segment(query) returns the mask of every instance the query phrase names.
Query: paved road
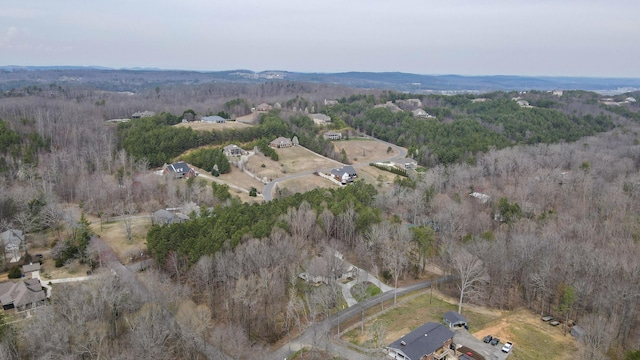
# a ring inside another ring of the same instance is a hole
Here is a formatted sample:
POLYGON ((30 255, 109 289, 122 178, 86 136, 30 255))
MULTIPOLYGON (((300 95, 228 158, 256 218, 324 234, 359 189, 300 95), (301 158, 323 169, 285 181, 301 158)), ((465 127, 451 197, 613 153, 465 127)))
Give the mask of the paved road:
MULTIPOLYGON (((337 314, 307 328, 299 337, 284 345, 270 354, 267 359, 281 360, 289 357, 296 351, 304 347, 314 346, 321 349, 325 349, 332 353, 350 360, 362 360, 374 358, 373 354, 362 354, 337 342, 332 341, 329 334, 330 330, 349 319, 360 315, 362 310, 366 310, 383 302, 393 299, 394 295, 394 291, 389 291, 347 308, 337 314)), ((432 281, 422 281, 409 286, 397 289, 397 295, 399 296, 419 290, 427 288, 432 285, 432 281)), ((449 276, 436 279, 435 283, 439 284, 453 280, 454 277, 449 276)))
MULTIPOLYGON (((330 172, 332 168, 328 168, 326 169, 321 169, 303 172, 279 178, 272 181, 265 185, 262 192, 265 201, 271 201, 273 198, 273 190, 276 183, 312 174, 317 171, 326 172, 330 172)), ((375 138, 367 137, 369 139, 380 142, 394 149, 397 153, 396 155, 388 158, 373 160, 369 162, 382 162, 395 160, 406 157, 407 150, 394 144, 389 143, 375 138)), ((351 165, 355 168, 367 167, 369 163, 359 163, 351 165)), ((341 165, 346 165, 318 154, 314 153, 317 156, 333 161, 341 165)))

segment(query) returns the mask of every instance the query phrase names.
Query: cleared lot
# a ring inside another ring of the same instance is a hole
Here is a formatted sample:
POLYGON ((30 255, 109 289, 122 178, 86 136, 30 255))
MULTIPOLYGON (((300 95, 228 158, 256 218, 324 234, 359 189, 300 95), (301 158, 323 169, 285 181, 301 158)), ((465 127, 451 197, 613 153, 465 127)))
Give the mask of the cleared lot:
POLYGON ((341 166, 339 163, 325 158, 318 155, 301 147, 293 147, 289 148, 275 149, 279 157, 279 161, 274 161, 267 157, 259 154, 250 157, 247 163, 247 169, 253 173, 261 177, 266 177, 270 179, 276 179, 288 175, 313 171, 341 166))
POLYGON ((387 144, 375 140, 359 139, 335 141, 333 143, 336 152, 339 153, 344 149, 350 162, 354 164, 363 163, 369 163, 373 161, 393 157, 399 153, 393 148, 388 152, 389 148, 387 144))

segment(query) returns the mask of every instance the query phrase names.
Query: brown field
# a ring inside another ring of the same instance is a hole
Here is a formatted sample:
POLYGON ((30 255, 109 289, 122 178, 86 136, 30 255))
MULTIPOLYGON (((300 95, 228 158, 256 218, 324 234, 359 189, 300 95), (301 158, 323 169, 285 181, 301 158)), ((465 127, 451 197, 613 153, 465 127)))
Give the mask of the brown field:
POLYGON ((251 126, 245 123, 234 121, 229 121, 223 124, 207 123, 198 122, 180 123, 173 126, 178 127, 189 127, 197 131, 202 131, 221 130, 243 128, 251 126))
POLYGON ((279 159, 277 162, 263 155, 255 155, 249 158, 247 165, 247 169, 258 176, 265 177, 272 179, 276 179, 287 175, 336 167, 341 166, 341 164, 332 160, 319 156, 301 147, 290 147, 292 148, 276 149, 279 159), (264 167, 260 166, 264 163, 264 167))
POLYGON ((352 140, 333 141, 335 152, 340 153, 342 149, 344 149, 350 162, 354 164, 363 163, 369 163, 375 160, 390 158, 398 154, 398 152, 394 149, 387 153, 388 145, 378 141, 361 139, 352 140))
POLYGON ((317 188, 323 188, 340 187, 336 184, 327 179, 322 178, 316 175, 307 175, 305 176, 288 180, 278 183, 278 186, 282 189, 286 189, 292 193, 302 193, 313 190, 317 188))
MULTIPOLYGON (((539 315, 525 309, 521 309, 514 311, 503 311, 482 307, 463 305, 463 315, 468 319, 473 336, 481 340, 487 335, 491 335, 500 339, 502 344, 507 341, 514 343, 514 348, 509 358, 518 359, 573 359, 577 350, 577 343, 571 335, 564 336, 562 326, 554 327, 540 320, 539 315)), ((442 314, 448 310, 457 310, 457 301, 437 291, 430 293, 426 291, 416 296, 409 296, 394 309, 390 309, 385 313, 374 316, 366 322, 365 329, 369 328, 378 321, 385 329, 383 343, 388 344, 428 321, 440 322, 442 314)), ((366 345, 371 342, 371 333, 367 331, 361 334, 359 326, 355 326, 354 330, 348 331, 341 336, 344 340, 362 345, 366 345)))
POLYGON ((359 179, 362 179, 368 183, 372 184, 380 188, 385 189, 391 187, 396 176, 396 175, 390 172, 386 171, 370 166, 358 167, 357 170, 359 179))
POLYGON ((119 218, 112 220, 106 221, 101 224, 99 218, 91 218, 91 227, 94 232, 114 251, 122 263, 126 265, 131 261, 131 256, 140 252, 146 250, 146 236, 147 232, 151 226, 151 219, 149 215, 141 214, 132 217, 131 221, 132 231, 132 239, 128 242, 124 221, 119 218))

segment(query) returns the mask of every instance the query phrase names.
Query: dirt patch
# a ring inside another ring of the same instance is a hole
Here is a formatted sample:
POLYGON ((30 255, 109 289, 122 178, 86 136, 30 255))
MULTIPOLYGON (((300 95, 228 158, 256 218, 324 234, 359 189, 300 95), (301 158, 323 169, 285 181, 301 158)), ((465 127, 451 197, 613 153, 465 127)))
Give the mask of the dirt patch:
POLYGON ((373 140, 358 139, 356 140, 333 141, 335 152, 340 153, 344 149, 350 162, 354 164, 363 163, 369 163, 373 161, 392 157, 399 154, 394 148, 390 147, 386 144, 379 141, 373 140))
POLYGON ((234 121, 229 121, 225 123, 206 123, 200 122, 180 123, 173 126, 178 127, 187 127, 197 131, 210 131, 215 130, 220 131, 230 129, 239 129, 248 127, 253 126, 248 124, 240 122, 234 121))
POLYGON ((549 358, 545 351, 553 353, 553 358, 562 359, 573 359, 573 353, 577 348, 577 343, 570 335, 564 336, 564 334, 562 326, 553 327, 547 322, 543 322, 538 315, 526 309, 522 309, 510 312, 498 320, 489 324, 481 329, 472 333, 476 338, 482 339, 487 335, 491 335, 500 339, 501 344, 507 341, 514 342, 514 358, 518 359, 541 358, 549 358), (565 350, 560 353, 548 350, 555 348, 565 350))

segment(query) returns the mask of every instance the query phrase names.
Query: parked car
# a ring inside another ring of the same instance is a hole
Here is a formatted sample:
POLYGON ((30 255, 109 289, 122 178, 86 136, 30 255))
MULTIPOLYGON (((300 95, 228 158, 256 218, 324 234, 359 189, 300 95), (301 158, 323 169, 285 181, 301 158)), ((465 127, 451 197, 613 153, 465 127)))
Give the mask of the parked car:
POLYGON ((483 340, 485 344, 486 343, 490 343, 491 339, 492 341, 492 336, 490 335, 486 335, 488 336, 485 336, 483 340))
POLYGON ((501 351, 505 353, 509 353, 512 349, 513 345, 511 342, 506 342, 503 346, 501 350, 501 351))
POLYGON ((559 321, 553 320, 555 321, 550 321, 549 324, 553 326, 557 326, 561 323, 559 321))
POLYGON ((547 322, 553 320, 553 317, 548 315, 546 316, 542 316, 541 319, 542 321, 547 322))
POLYGON ((491 340, 490 344, 493 346, 494 346, 498 345, 500 341, 499 338, 495 337, 491 340))

